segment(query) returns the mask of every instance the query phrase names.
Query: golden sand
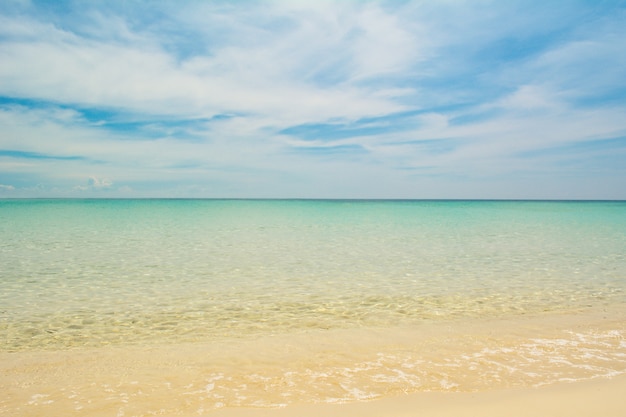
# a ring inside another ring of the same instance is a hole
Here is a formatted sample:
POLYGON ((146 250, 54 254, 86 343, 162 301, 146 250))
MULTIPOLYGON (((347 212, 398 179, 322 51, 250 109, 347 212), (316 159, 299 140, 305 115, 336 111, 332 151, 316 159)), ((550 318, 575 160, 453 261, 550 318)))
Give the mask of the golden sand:
POLYGON ((420 393, 368 402, 339 405, 324 404, 309 406, 297 406, 274 410, 252 409, 232 409, 220 410, 211 415, 217 417, 285 417, 289 416, 308 417, 383 417, 460 417, 560 417, 623 417, 626 413, 626 402, 624 398, 626 391, 626 375, 615 378, 572 383, 563 383, 547 387, 509 390, 499 390, 476 393, 420 393))
POLYGON ((551 416, 622 415, 626 412, 623 396, 626 389, 626 309, 618 306, 609 310, 599 310, 557 315, 441 322, 391 329, 362 329, 302 332, 297 334, 277 334, 255 339, 233 339, 185 344, 124 346, 45 351, 0 352, 0 415, 13 417, 56 416, 218 416, 353 415, 357 416, 547 415, 551 416))

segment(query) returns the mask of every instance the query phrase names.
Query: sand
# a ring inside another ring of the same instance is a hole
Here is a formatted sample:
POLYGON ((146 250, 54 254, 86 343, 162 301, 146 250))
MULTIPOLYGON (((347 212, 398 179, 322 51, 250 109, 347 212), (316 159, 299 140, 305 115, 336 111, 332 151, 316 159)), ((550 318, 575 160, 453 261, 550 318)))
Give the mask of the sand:
POLYGON ((594 416, 611 417, 623 417, 626 413, 626 376, 622 375, 611 379, 604 379, 572 383, 562 383, 545 387, 515 390, 503 390, 475 393, 421 393, 373 401, 348 404, 324 404, 305 406, 293 406, 280 409, 223 409, 210 414, 215 417, 283 417, 290 416, 309 417, 319 416, 332 417, 336 416, 347 417, 403 417, 407 416, 432 417, 470 417, 474 416, 487 417, 516 417, 539 416, 588 417, 594 416))
MULTIPOLYGON (((108 403, 98 390, 93 392, 92 402, 78 408, 56 401, 50 404, 50 397, 33 394, 31 383, 37 385, 40 376, 36 371, 31 374, 30 382, 24 381, 23 390, 29 392, 28 399, 19 400, 20 394, 14 391, 4 392, 9 395, 0 401, 0 416, 22 417, 53 416, 80 416, 89 417, 167 415, 187 417, 205 416, 216 417, 316 417, 320 416, 331 417, 406 417, 410 416, 427 417, 477 416, 484 417, 561 416, 566 417, 622 417, 626 415, 626 374, 577 382, 563 382, 535 388, 489 390, 477 392, 427 392, 385 397, 376 400, 338 404, 325 403, 301 405, 291 405, 281 408, 264 408, 230 407, 200 410, 194 407, 189 408, 184 406, 186 399, 184 395, 176 398, 167 395, 133 399, 133 403, 122 409, 118 404, 108 403)), ((59 381, 64 380, 60 372, 59 381)))
POLYGON ((319 331, 222 342, 140 346, 121 346, 14 352, 0 352, 0 416, 22 417, 77 416, 83 417, 196 416, 234 417, 337 416, 371 417, 520 416, 626 416, 626 308, 620 307, 592 312, 507 319, 425 324, 414 328, 319 331), (408 358, 419 366, 408 368, 406 363, 380 359, 376 352, 387 352, 385 358, 408 358), (396 368, 405 376, 397 381, 379 377, 385 372, 390 373, 396 368), (358 386, 377 395, 349 399, 358 386), (421 382, 414 390, 409 389, 413 380, 421 382), (268 406, 287 403, 282 409, 268 406), (450 379, 457 384, 439 384, 450 379))

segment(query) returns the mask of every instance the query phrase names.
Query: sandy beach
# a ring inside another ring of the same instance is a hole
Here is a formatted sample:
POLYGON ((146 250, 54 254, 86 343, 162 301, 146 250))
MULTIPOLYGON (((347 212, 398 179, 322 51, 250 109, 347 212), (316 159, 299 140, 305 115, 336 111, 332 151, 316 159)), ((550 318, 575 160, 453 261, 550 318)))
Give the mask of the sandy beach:
MULTIPOLYGON (((133 406, 120 413, 121 408, 111 407, 110 400, 103 396, 93 398, 94 402, 82 408, 71 408, 67 402, 52 401, 45 395, 31 395, 29 401, 16 406, 15 391, 0 402, 0 415, 40 417, 55 415, 101 417, 116 415, 128 416, 167 415, 190 417, 201 415, 213 417, 288 417, 292 416, 307 417, 407 417, 411 416, 430 417, 454 417, 461 416, 499 417, 503 416, 516 417, 589 417, 593 416, 620 417, 624 415, 626 408, 624 397, 626 390, 626 374, 610 378, 605 378, 576 382, 564 382, 536 388, 505 389, 477 392, 423 392, 387 397, 375 400, 342 404, 319 404, 291 405, 277 408, 231 407, 209 410, 201 410, 183 407, 186 401, 185 395, 174 398, 166 396, 132 399, 133 406), (173 414, 164 413, 173 402, 179 405, 173 414)), ((32 381, 35 385, 39 378, 35 371, 32 381)))
POLYGON ((0 417, 626 417, 626 27, 626 1, 434 1, 352 0, 296 1, 0 0, 0 417))
POLYGON ((190 201, 106 201, 23 201, 2 206, 9 238, 0 250, 7 273, 0 296, 0 416, 20 417, 275 416, 521 416, 620 416, 626 370, 626 298, 624 253, 626 230, 624 204, 560 202, 464 202, 190 201), (34 232, 32 222, 42 222, 34 232))
POLYGON ((626 392, 626 375, 610 379, 603 379, 573 383, 564 383, 538 388, 508 390, 474 393, 420 393, 368 402, 338 405, 323 404, 319 405, 286 407, 281 409, 226 409, 217 411, 211 415, 217 417, 282 417, 291 416, 310 417, 322 415, 328 417, 340 416, 345 417, 406 417, 410 416, 431 417, 475 416, 488 417, 492 416, 527 417, 551 416, 586 417, 594 416, 613 417, 623 416, 626 411, 624 396, 626 392))
POLYGON ((502 320, 483 320, 391 330, 356 330, 313 332, 225 342, 39 351, 0 353, 0 416, 29 417, 58 415, 87 417, 167 415, 176 416, 255 417, 310 416, 498 416, 622 416, 625 410, 623 395, 626 390, 624 327, 624 308, 569 315, 552 315, 502 320))

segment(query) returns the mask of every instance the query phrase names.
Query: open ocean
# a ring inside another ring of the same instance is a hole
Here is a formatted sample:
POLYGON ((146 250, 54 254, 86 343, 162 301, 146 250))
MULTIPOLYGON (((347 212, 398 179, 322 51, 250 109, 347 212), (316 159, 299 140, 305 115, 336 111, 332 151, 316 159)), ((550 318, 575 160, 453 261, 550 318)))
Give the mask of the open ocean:
POLYGON ((222 200, 0 200, 0 361, 7 400, 0 400, 0 412, 31 416, 34 409, 89 415, 89 406, 102 391, 101 403, 128 416, 149 412, 148 398, 170 398, 158 411, 174 415, 184 409, 199 414, 225 406, 278 406, 295 403, 356 401, 405 392, 443 390, 475 391, 491 387, 536 386, 567 380, 609 377, 626 372, 626 325, 623 320, 626 303, 626 202, 455 201, 222 200), (52 361, 56 357, 92 358, 90 351, 112 366, 89 376, 42 376, 36 389, 24 387, 14 360, 52 361))

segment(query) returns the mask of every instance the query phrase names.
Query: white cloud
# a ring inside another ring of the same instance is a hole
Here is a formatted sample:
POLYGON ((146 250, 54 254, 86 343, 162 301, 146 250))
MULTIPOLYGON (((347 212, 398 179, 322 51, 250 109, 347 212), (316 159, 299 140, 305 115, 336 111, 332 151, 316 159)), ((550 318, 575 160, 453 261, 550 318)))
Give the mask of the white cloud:
MULTIPOLYGON (((1 161, 3 171, 32 176, 41 182, 75 192, 140 193, 157 183, 168 193, 259 194, 295 195, 304 183, 312 195, 365 193, 371 184, 371 194, 413 189, 414 169, 439 175, 499 175, 516 170, 531 172, 534 168, 522 154, 626 135, 623 98, 598 104, 584 100, 624 89, 625 57, 623 15, 604 16, 602 21, 582 17, 582 11, 532 3, 539 13, 527 13, 525 4, 511 3, 280 1, 244 3, 206 2, 156 5, 152 17, 143 19, 141 2, 98 10, 97 4, 75 13, 50 19, 26 12, 0 18, 0 95, 16 101, 0 106, 0 150, 9 151, 1 161), (283 134, 284 129, 311 125, 313 135, 283 134), (330 152, 339 146, 360 151, 354 154, 330 152), (129 128, 114 127, 120 116, 129 128), (85 185, 85 172, 96 175, 85 185)), ((547 166, 561 156, 540 156, 533 160, 547 166)))
MULTIPOLYGON (((148 48, 144 39, 136 44, 86 39, 49 25, 25 21, 5 29, 6 35, 17 38, 0 44, 0 78, 3 94, 96 106, 106 106, 156 114, 192 117, 231 113, 275 115, 289 123, 315 122, 337 117, 352 119, 398 111, 404 109, 378 92, 374 94, 345 85, 317 86, 301 78, 301 70, 319 63, 319 56, 329 56, 325 49, 334 42, 324 43, 326 25, 310 26, 302 18, 295 23, 303 26, 275 35, 266 33, 263 45, 253 41, 242 45, 234 42, 215 48, 211 55, 193 57, 181 62, 164 50, 156 38, 148 48), (29 42, 17 39, 23 37, 24 27, 31 27, 29 42)), ((381 62, 397 65, 399 57, 405 60, 410 56, 406 48, 379 57, 383 50, 391 51, 395 45, 380 45, 374 55, 363 44, 371 44, 373 34, 364 33, 356 60, 374 59, 368 64, 362 61, 356 71, 382 71, 381 62)), ((335 46, 332 56, 340 56, 350 50, 335 46)), ((345 39, 339 45, 351 46, 345 39)))
POLYGON ((86 185, 82 186, 75 186, 73 190, 80 191, 94 191, 109 190, 113 187, 113 182, 107 178, 100 178, 93 176, 89 176, 86 182, 86 185))
POLYGON ((110 188, 113 184, 109 179, 105 178, 89 177, 88 182, 89 187, 95 188, 97 189, 106 188, 110 188))
POLYGON ((515 92, 503 98, 497 103, 497 107, 501 107, 510 110, 530 111, 535 110, 543 111, 548 110, 555 110, 563 107, 563 105, 552 95, 546 92, 543 88, 532 85, 522 85, 515 92))

